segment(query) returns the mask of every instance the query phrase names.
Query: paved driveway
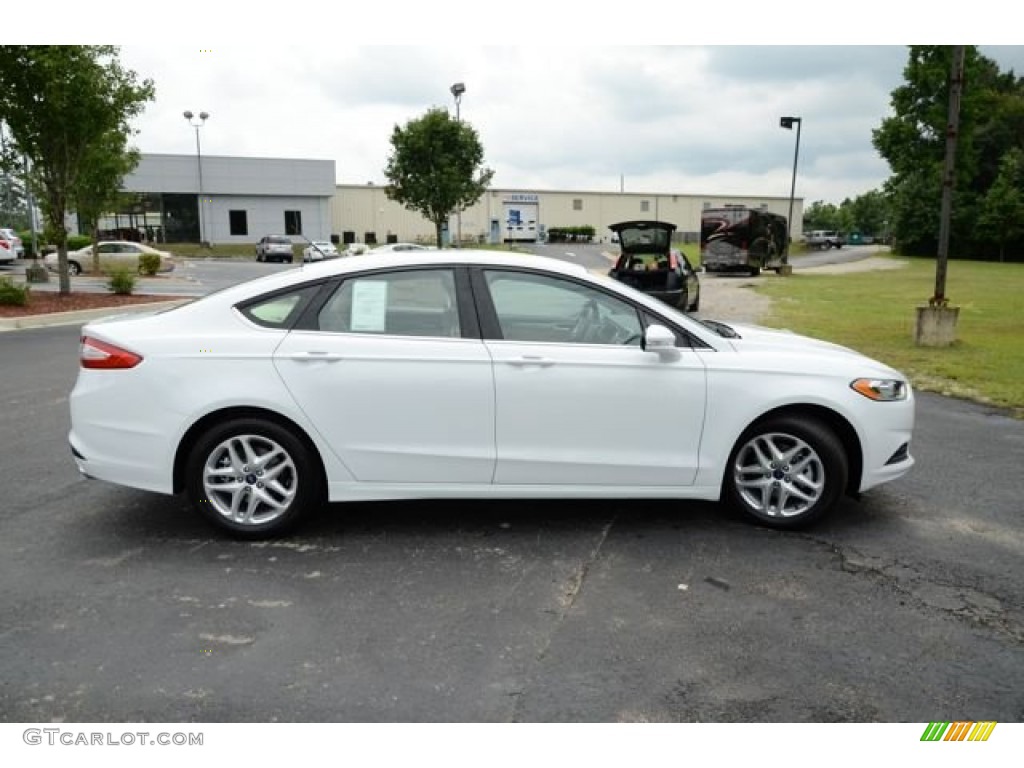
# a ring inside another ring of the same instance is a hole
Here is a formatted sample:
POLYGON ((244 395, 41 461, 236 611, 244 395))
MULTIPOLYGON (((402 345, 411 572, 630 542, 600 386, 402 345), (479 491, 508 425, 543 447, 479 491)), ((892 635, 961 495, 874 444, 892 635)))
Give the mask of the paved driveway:
POLYGON ((920 398, 915 471, 856 502, 846 500, 831 520, 806 533, 777 533, 754 527, 712 504, 672 502, 439 502, 332 505, 291 540, 243 544, 216 536, 178 500, 80 478, 67 452, 67 396, 76 372, 76 326, 0 334, 0 489, 0 719, 7 721, 779 721, 987 719, 1024 720, 1024 541, 1017 476, 1024 459, 1024 424, 986 408, 926 394, 920 398))

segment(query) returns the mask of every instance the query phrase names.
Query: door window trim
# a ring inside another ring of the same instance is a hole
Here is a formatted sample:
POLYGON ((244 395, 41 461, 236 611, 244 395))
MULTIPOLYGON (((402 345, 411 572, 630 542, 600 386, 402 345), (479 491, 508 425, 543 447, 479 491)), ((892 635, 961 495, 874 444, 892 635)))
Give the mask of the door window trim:
MULTIPOLYGON (((694 336, 685 329, 646 306, 635 302, 629 298, 608 290, 604 287, 570 275, 562 274, 554 274, 525 267, 500 265, 475 265, 470 268, 472 291, 477 304, 480 320, 481 337, 486 341, 505 341, 485 276, 487 271, 520 273, 570 282, 603 294, 630 306, 638 315, 638 319, 644 330, 650 324, 646 322, 647 317, 652 317, 675 333, 678 347, 687 348, 710 348, 704 341, 694 336)), ((569 344, 573 342, 517 342, 521 343, 543 343, 569 344)))

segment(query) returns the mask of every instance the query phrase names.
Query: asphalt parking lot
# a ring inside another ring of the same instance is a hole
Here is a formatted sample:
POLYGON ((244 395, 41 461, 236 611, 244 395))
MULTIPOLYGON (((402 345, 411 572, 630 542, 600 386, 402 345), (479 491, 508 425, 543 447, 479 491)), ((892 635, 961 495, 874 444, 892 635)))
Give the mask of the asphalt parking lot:
POLYGON ((841 506, 837 515, 806 533, 779 533, 757 528, 712 504, 671 502, 438 502, 332 505, 291 539, 268 543, 238 543, 211 532, 180 500, 111 486, 79 477, 66 448, 67 397, 76 372, 76 326, 0 334, 0 431, 5 458, 0 464, 0 719, 7 722, 198 721, 672 721, 900 721, 1024 719, 1024 544, 1017 477, 1024 455, 1024 423, 987 408, 927 394, 918 399, 917 466, 909 476, 841 506))

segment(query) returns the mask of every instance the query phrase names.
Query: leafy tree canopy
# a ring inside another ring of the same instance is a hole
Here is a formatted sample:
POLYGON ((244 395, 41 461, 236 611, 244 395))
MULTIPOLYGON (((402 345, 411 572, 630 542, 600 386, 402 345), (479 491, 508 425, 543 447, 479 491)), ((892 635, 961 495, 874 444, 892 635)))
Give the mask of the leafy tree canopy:
MULTIPOLYGON (((910 46, 903 83, 891 93, 893 113, 873 133, 873 144, 889 164, 893 174, 883 187, 891 202, 891 222, 897 245, 907 254, 934 255, 937 247, 942 171, 947 125, 952 46, 910 46)), ((1024 149, 1024 79, 1000 71, 996 63, 980 54, 975 46, 967 46, 958 138, 951 243, 952 252, 963 257, 991 257, 991 243, 996 242, 981 223, 981 214, 990 190, 1002 172, 1007 153, 1024 149)), ((1024 258, 1024 237, 1016 235, 1002 242, 1008 251, 1024 258)))
MULTIPOLYGON (((126 152, 127 138, 135 133, 129 124, 155 95, 152 80, 137 81, 135 73, 121 67, 116 46, 0 46, 0 118, 8 127, 13 141, 8 149, 13 158, 24 154, 31 162, 29 181, 45 215, 47 233, 59 248, 60 292, 69 293, 65 216, 70 207, 81 200, 80 193, 101 174, 97 169, 105 167, 126 152)), ((121 186, 118 177, 114 188, 121 186)))
POLYGON ((403 127, 395 126, 391 139, 392 151, 384 172, 389 182, 387 196, 418 212, 434 223, 438 248, 442 245, 442 227, 452 214, 476 202, 485 192, 493 176, 493 171, 483 167, 484 150, 476 132, 470 124, 453 119, 445 109, 434 108, 421 117, 410 121, 403 127))

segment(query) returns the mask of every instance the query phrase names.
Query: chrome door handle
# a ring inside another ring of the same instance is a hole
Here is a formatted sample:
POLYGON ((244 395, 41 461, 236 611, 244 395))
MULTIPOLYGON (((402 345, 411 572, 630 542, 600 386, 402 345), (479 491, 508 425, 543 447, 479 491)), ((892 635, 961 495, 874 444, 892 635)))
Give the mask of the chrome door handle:
POLYGON ((509 364, 519 367, 532 365, 542 367, 548 367, 554 364, 554 360, 540 356, 532 355, 524 355, 518 359, 508 360, 509 364))
POLYGON ((316 362, 320 361, 331 362, 343 360, 344 356, 338 353, 331 353, 324 351, 313 350, 299 353, 295 353, 289 356, 289 359, 295 360, 301 362, 316 362))

